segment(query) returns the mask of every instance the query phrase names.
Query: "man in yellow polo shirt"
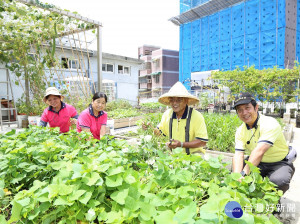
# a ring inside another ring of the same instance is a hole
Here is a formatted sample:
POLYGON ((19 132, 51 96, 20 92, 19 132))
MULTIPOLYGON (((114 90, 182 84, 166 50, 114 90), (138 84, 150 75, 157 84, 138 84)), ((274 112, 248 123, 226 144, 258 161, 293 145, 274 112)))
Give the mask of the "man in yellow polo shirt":
POLYGON ((275 183, 284 194, 289 188, 289 184, 294 173, 295 169, 292 162, 288 161, 285 157, 289 154, 289 149, 283 134, 279 123, 274 118, 261 115, 258 114, 258 104, 252 95, 248 93, 243 93, 236 99, 234 107, 236 109, 238 117, 244 122, 236 131, 235 142, 235 153, 233 161, 233 172, 240 172, 244 176, 250 173, 249 165, 245 165, 244 160, 244 154, 245 152, 250 154, 248 161, 259 168, 262 176, 264 177, 268 176, 271 182, 275 183))
POLYGON ((203 117, 201 113, 188 106, 193 105, 199 102, 198 98, 190 94, 181 82, 177 82, 169 91, 169 92, 161 96, 158 100, 161 103, 172 107, 163 114, 161 121, 155 130, 155 134, 163 134, 169 137, 170 142, 166 143, 169 148, 172 149, 179 147, 185 148, 187 154, 199 153, 204 152, 203 148, 206 144, 208 140, 206 125, 203 117))

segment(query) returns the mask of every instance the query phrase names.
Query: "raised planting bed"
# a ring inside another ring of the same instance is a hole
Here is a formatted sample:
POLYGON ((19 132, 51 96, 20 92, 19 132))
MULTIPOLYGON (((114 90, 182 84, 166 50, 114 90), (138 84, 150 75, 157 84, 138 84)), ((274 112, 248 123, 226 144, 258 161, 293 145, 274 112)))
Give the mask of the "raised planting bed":
POLYGON ((128 127, 136 125, 136 122, 141 119, 142 119, 142 116, 138 116, 136 117, 132 117, 124 118, 114 119, 114 127, 115 129, 119 128, 128 127))

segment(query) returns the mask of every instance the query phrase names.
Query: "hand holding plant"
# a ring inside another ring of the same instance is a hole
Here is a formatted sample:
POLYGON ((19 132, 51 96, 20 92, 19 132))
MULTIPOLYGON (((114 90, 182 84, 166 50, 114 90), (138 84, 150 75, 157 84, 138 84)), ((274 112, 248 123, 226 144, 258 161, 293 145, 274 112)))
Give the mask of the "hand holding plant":
POLYGON ((171 139, 169 140, 171 141, 166 143, 166 144, 170 149, 174 149, 181 146, 181 142, 177 140, 171 139))
POLYGON ((142 125, 142 129, 145 130, 146 130, 152 127, 151 123, 149 122, 143 122, 142 125))

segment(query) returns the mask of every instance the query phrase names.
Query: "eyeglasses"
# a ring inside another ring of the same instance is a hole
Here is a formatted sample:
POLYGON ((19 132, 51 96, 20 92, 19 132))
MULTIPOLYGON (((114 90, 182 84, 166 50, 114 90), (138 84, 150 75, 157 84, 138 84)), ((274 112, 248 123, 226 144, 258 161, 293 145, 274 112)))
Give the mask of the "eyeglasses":
POLYGON ((183 100, 183 98, 169 98, 169 102, 172 103, 181 103, 183 100))

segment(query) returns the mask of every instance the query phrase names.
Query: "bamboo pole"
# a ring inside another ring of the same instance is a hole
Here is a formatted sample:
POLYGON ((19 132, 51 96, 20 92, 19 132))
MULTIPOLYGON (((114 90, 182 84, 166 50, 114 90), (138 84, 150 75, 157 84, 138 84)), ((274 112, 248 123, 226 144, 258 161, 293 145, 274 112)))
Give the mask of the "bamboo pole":
POLYGON ((87 54, 88 58, 88 62, 90 66, 90 70, 92 79, 93 86, 95 91, 96 91, 95 83, 92 70, 91 65, 89 54, 88 49, 86 38, 85 32, 84 30, 84 35, 86 46, 87 54))

